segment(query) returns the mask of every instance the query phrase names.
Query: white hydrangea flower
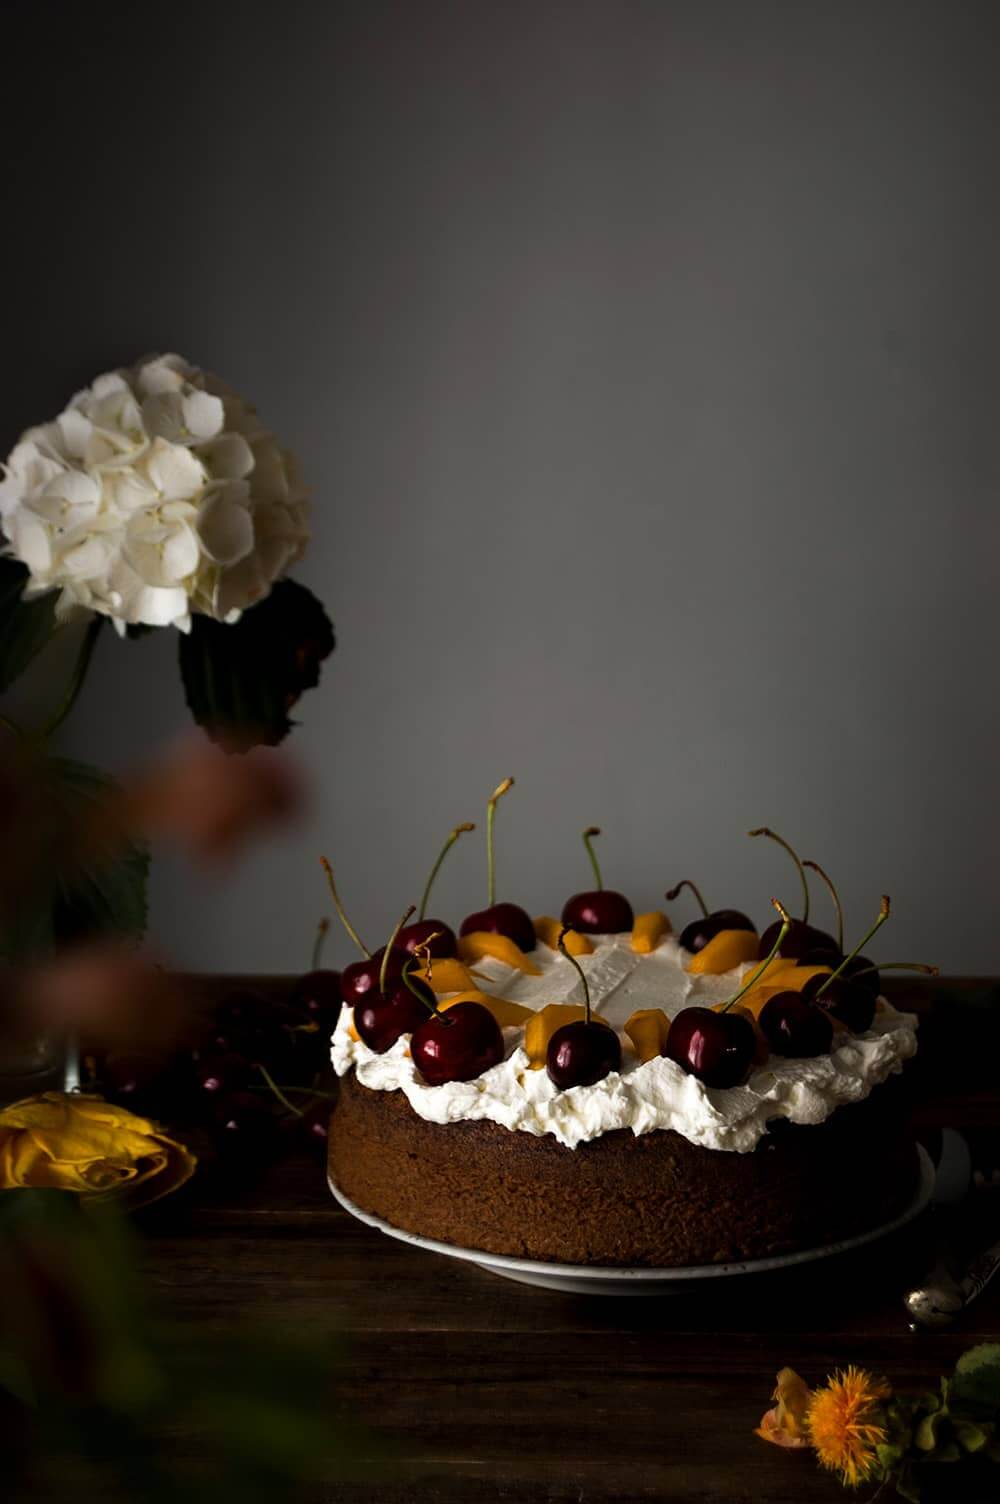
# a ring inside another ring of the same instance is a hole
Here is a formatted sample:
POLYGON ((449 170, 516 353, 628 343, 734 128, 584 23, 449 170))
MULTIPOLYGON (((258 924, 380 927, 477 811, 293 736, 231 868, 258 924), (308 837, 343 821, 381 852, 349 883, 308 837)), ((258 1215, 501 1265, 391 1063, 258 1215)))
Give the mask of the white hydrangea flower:
POLYGON ((309 538, 307 495, 294 459, 261 424, 254 409, 224 383, 174 354, 143 359, 134 368, 105 374, 75 396, 55 421, 28 430, 9 455, 0 484, 0 523, 11 553, 28 567, 27 596, 59 589, 58 618, 94 612, 110 616, 120 634, 129 624, 170 625, 189 631, 192 611, 230 622, 267 595, 272 585, 302 554, 309 538))

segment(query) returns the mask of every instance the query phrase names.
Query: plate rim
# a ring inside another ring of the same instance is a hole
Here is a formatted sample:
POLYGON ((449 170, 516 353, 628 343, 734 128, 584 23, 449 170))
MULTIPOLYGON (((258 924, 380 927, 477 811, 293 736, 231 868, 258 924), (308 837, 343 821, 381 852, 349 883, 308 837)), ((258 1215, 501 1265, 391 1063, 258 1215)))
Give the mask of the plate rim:
POLYGON ((337 1186, 328 1169, 327 1182, 331 1193, 344 1210, 359 1221, 395 1239, 424 1250, 517 1276, 558 1278, 597 1284, 603 1283, 660 1284, 770 1272, 845 1253, 888 1235, 915 1219, 929 1205, 934 1189, 936 1173, 928 1152, 918 1143, 919 1182, 910 1203, 898 1216, 885 1223, 833 1243, 759 1259, 720 1264, 693 1266, 640 1266, 584 1265, 526 1259, 458 1245, 412 1233, 360 1208, 337 1186))

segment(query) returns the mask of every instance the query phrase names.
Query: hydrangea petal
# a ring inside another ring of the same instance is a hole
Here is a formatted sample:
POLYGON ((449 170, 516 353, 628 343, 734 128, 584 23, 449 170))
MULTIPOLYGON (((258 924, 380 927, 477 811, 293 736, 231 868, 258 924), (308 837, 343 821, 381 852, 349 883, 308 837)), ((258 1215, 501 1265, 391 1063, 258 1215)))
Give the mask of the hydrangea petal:
POLYGON ((217 492, 206 502, 199 519, 198 530, 203 548, 212 561, 224 567, 231 567, 250 554, 254 543, 254 524, 238 485, 231 485, 217 492))

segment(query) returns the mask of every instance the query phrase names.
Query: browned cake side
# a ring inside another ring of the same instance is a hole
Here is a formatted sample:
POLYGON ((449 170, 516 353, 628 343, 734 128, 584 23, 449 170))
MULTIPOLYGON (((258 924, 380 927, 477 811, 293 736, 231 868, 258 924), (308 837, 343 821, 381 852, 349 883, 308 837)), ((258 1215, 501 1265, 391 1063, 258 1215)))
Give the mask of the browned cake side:
POLYGON ((553 1137, 508 1130, 489 1122, 430 1123, 415 1114, 401 1091, 383 1092, 361 1087, 352 1071, 344 1080, 329 1132, 330 1177, 356 1205, 409 1232, 495 1253, 579 1264, 674 1267, 757 1258, 824 1244, 886 1222, 903 1209, 913 1195, 917 1174, 915 1147, 905 1128, 896 1080, 878 1089, 862 1104, 839 1109, 821 1126, 799 1126, 778 1120, 752 1154, 701 1149, 671 1130, 636 1137, 628 1130, 614 1131, 570 1151, 553 1137))

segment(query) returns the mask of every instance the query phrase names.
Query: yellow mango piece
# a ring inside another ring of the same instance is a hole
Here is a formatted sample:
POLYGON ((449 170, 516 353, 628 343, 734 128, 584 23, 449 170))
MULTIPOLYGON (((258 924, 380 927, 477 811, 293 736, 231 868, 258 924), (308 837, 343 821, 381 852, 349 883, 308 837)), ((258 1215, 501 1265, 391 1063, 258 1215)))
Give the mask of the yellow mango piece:
MULTIPOLYGON (((534 921, 535 932, 538 939, 553 950, 559 950, 558 941, 563 928, 561 921, 551 916, 539 916, 534 921)), ((592 954, 594 947, 589 937, 570 929, 565 935, 564 944, 567 952, 573 956, 592 954)))
POLYGON ((491 1013, 501 1028, 519 1026, 533 1016, 533 1011, 513 1001, 485 993, 476 989, 471 989, 445 998, 438 1005, 439 1012, 443 1012, 459 1003, 471 1001, 481 1004, 491 1013))
POLYGON ((624 1031, 630 1040, 639 1059, 643 1063, 662 1055, 669 1028, 669 1020, 663 1009, 655 1008, 638 1010, 631 1015, 624 1026, 624 1031))
POLYGON ((360 1037, 354 1025, 353 1018, 352 1018, 348 1025, 348 1029, 349 1037, 355 1042, 360 1042, 360 1037))
MULTIPOLYGON (((525 1029, 524 1049, 528 1055, 531 1069, 540 1069, 544 1067, 549 1043, 554 1033, 564 1025, 586 1019, 586 1010, 582 1004, 550 1004, 533 1014, 526 1024, 525 1029)), ((592 1010, 591 1020, 607 1025, 607 1020, 592 1010)))
POLYGON ((458 947, 461 960, 471 964, 485 957, 491 957, 527 975, 538 976, 542 974, 514 942, 505 936, 489 932, 473 932, 459 938, 458 947))
POLYGON ((687 966, 688 973, 696 975, 709 974, 723 974, 746 962, 756 959, 759 942, 758 936, 753 931, 733 930, 722 930, 708 942, 706 946, 692 957, 687 966))
POLYGON ((770 969, 765 975, 765 979, 769 985, 780 986, 780 990, 790 990, 798 992, 813 975, 828 975, 832 972, 830 966, 803 966, 793 965, 784 969, 775 975, 773 981, 770 969))
POLYGON ((634 952, 641 954, 648 954, 657 949, 665 937, 673 931, 669 917, 661 911, 651 911, 635 915, 631 938, 631 947, 634 952))
POLYGON ((460 961, 453 958, 434 959, 429 972, 425 967, 415 971, 416 976, 429 983, 435 994, 475 990, 474 978, 469 968, 460 961))
MULTIPOLYGON (((776 956, 768 964, 755 985, 770 985, 778 980, 783 973, 793 968, 796 964, 795 958, 776 956)), ((749 966, 746 975, 750 976, 755 968, 749 966)))
MULTIPOLYGON (((754 986, 751 990, 744 994, 738 1004, 734 1005, 735 1010, 742 1010, 755 1020, 759 1018, 760 1013, 768 1000, 786 989, 782 986, 776 983, 772 985, 754 986)), ((726 1007, 726 1001, 712 1005, 714 1011, 724 1011, 726 1007)))

